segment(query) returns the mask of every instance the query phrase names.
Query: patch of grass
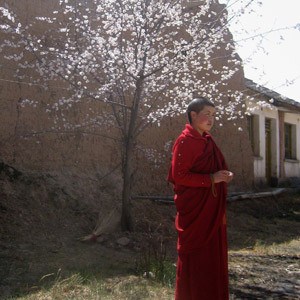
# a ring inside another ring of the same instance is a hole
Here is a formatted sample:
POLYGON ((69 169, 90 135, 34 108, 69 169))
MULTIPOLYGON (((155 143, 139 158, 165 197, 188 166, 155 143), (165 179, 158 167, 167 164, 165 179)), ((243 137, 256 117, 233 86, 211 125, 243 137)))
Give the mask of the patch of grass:
POLYGON ((174 263, 167 255, 166 247, 162 238, 158 241, 148 240, 148 244, 146 248, 145 248, 136 264, 136 269, 138 274, 144 277, 153 279, 153 280, 158 282, 171 288, 173 288, 175 283, 176 275, 176 266, 174 263))
POLYGON ((172 262, 167 260, 161 261, 156 260, 155 258, 151 258, 145 263, 142 262, 137 268, 138 273, 143 275, 143 277, 152 279, 160 283, 169 287, 174 287, 174 285, 176 277, 176 265, 172 262))
POLYGON ((11 299, 26 300, 51 300, 80 299, 96 299, 99 294, 99 291, 101 291, 101 285, 96 285, 92 282, 88 282, 79 274, 74 274, 69 277, 64 279, 55 279, 52 283, 52 285, 48 283, 44 286, 42 286, 40 290, 32 293, 28 293, 28 295, 11 299))
POLYGON ((125 300, 156 299, 169 300, 173 299, 173 290, 147 279, 132 275, 122 276, 117 276, 113 278, 101 279, 94 278, 92 279, 87 279, 76 273, 67 278, 63 279, 55 280, 52 285, 47 288, 43 287, 39 291, 30 293, 28 295, 15 298, 10 298, 10 300, 74 300, 95 300, 104 299, 125 300))
POLYGON ((257 240, 253 248, 253 251, 260 254, 269 255, 287 255, 291 256, 296 255, 294 256, 299 256, 300 243, 300 239, 297 239, 282 243, 276 243, 268 244, 263 241, 259 240, 257 240))

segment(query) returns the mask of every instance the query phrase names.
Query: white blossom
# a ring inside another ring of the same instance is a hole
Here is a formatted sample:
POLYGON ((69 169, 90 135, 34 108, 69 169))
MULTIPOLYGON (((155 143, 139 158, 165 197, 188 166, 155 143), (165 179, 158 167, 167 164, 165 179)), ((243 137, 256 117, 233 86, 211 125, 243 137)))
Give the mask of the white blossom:
MULTIPOLYGON (((133 107, 138 84, 142 79, 138 123, 142 127, 149 123, 159 125, 164 117, 174 117, 184 112, 195 90, 212 100, 217 107, 217 120, 224 118, 234 121, 242 117, 242 104, 246 96, 241 92, 231 90, 229 84, 241 67, 241 63, 234 50, 234 45, 227 40, 226 15, 218 15, 213 11, 209 1, 204 1, 198 10, 188 11, 183 8, 181 1, 151 0, 146 8, 144 0, 125 0, 119 1, 109 0, 78 2, 78 6, 67 0, 59 0, 60 9, 45 16, 38 16, 28 25, 23 24, 14 13, 7 8, 0 7, 0 12, 7 22, 0 25, 0 29, 6 35, 0 49, 6 49, 5 59, 17 64, 16 77, 20 80, 48 88, 56 89, 65 96, 53 99, 45 109, 48 115, 53 115, 56 126, 70 129, 85 126, 102 126, 106 122, 119 128, 118 120, 113 118, 110 109, 112 103, 119 114, 123 114, 123 127, 127 124, 133 107), (80 106, 81 102, 86 104, 93 109, 77 124, 72 124, 67 115, 62 113, 80 106), (36 33, 35 29, 42 24, 48 29, 44 32, 36 33), (226 53, 226 57, 219 57, 214 53, 220 53, 222 48, 226 53), (100 103, 107 105, 100 111, 95 108, 100 103), (100 120, 100 116, 107 114, 109 110, 109 117, 100 120), (216 68, 216 66, 221 61, 224 67, 216 68), (213 20, 204 24, 202 19, 213 20)), ((24 101, 24 104, 35 106, 39 104, 24 101)))

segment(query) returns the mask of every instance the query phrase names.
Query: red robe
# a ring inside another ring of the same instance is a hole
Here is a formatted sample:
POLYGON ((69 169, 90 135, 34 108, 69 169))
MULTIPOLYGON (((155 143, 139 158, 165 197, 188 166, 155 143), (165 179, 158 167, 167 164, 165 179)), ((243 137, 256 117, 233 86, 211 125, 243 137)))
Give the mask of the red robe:
POLYGON ((215 184, 216 194, 213 194, 210 174, 227 169, 223 155, 209 134, 205 132, 202 136, 191 125, 187 125, 174 144, 172 163, 169 174, 168 180, 174 184, 175 197, 174 198, 177 210, 175 223, 178 234, 178 241, 177 245, 178 257, 175 300, 223 300, 229 298, 228 287, 228 270, 226 224, 225 216, 227 187, 225 182, 215 184))

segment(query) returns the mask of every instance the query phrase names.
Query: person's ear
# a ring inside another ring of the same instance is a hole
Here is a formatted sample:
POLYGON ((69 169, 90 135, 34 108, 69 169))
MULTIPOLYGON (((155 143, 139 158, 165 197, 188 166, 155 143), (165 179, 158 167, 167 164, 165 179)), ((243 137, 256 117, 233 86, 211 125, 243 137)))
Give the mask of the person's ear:
POLYGON ((194 111, 191 111, 190 116, 191 114, 191 120, 193 121, 197 115, 198 114, 194 111))

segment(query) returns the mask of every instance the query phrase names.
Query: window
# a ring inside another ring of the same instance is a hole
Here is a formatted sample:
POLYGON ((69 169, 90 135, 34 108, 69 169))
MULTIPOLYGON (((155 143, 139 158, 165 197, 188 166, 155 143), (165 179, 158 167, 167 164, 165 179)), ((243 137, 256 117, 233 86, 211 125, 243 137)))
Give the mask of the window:
POLYGON ((258 156, 260 155, 259 142, 259 116, 257 115, 251 115, 247 117, 248 125, 248 129, 250 141, 252 149, 254 156, 258 156))
POLYGON ((285 159, 296 159, 296 125, 287 123, 284 124, 285 142, 285 159))

